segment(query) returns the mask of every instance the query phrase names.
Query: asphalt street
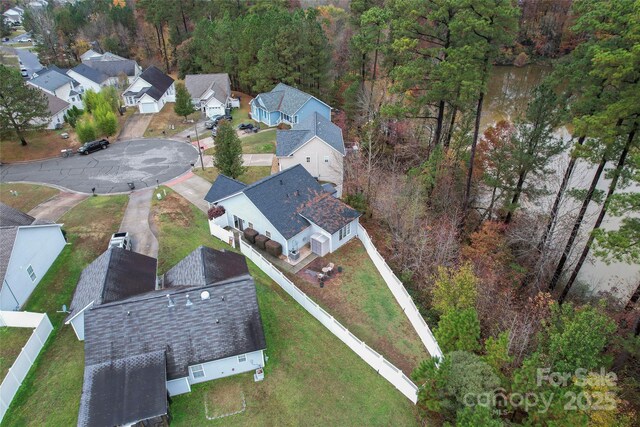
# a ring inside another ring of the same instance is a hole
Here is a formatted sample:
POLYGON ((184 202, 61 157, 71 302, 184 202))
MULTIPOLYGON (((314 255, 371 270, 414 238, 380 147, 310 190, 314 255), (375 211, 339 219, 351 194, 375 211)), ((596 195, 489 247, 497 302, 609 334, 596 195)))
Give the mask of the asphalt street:
POLYGON ((30 182, 51 184, 75 191, 90 194, 94 186, 98 195, 131 191, 127 183, 132 182, 137 190, 155 186, 158 181, 161 185, 191 169, 191 163, 195 162, 198 156, 196 149, 190 144, 170 140, 154 139, 144 139, 118 142, 112 144, 105 150, 101 150, 88 155, 75 154, 67 158, 59 158, 22 164, 5 164, 0 166, 0 182, 30 182))
POLYGON ((30 51, 26 49, 16 49, 16 52, 22 64, 27 70, 29 77, 32 77, 33 73, 37 72, 43 68, 42 64, 40 63, 37 55, 30 51))

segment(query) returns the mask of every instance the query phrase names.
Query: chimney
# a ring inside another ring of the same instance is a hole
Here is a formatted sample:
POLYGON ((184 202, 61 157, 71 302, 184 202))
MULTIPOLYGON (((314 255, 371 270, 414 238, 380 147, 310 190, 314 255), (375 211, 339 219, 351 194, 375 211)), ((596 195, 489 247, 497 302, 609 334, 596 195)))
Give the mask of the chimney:
POLYGON ((190 301, 189 296, 190 295, 186 294, 186 304, 184 304, 188 307, 192 305, 194 304, 190 301))
POLYGON ((175 306, 175 304, 170 295, 171 294, 167 294, 166 296, 168 299, 168 307, 170 308, 175 306))

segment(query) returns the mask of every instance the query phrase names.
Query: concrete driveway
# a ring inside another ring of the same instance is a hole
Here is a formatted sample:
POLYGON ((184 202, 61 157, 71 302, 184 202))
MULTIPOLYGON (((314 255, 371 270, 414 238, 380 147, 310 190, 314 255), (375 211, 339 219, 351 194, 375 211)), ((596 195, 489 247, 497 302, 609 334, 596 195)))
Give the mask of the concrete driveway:
POLYGON ((211 187, 211 183, 204 179, 190 172, 166 184, 167 185, 195 205, 202 211, 206 213, 208 210, 208 203, 203 199, 211 187))
POLYGON ((88 155, 75 154, 68 158, 61 158, 23 164, 0 165, 0 182, 24 182, 43 183, 61 187, 77 192, 90 193, 92 188, 99 194, 126 192, 130 191, 127 182, 133 182, 137 189, 157 186, 157 182, 163 183, 183 174, 191 168, 190 164, 194 162, 198 156, 196 148, 188 144, 170 140, 154 139, 145 139, 119 142, 112 144, 105 150, 98 151, 88 155))
POLYGON ((129 117, 123 126, 123 128, 118 136, 118 140, 127 140, 139 138, 142 138, 145 132, 153 117, 153 114, 144 114, 136 113, 129 117))
POLYGON ((89 196, 85 194, 64 192, 64 191, 35 207, 27 213, 36 219, 56 222, 67 212, 89 196))
POLYGON ((149 221, 151 202, 154 192, 154 188, 146 189, 132 192, 129 197, 129 201, 119 229, 122 232, 128 232, 132 238, 132 251, 157 258, 158 254, 158 242, 149 225, 149 221))

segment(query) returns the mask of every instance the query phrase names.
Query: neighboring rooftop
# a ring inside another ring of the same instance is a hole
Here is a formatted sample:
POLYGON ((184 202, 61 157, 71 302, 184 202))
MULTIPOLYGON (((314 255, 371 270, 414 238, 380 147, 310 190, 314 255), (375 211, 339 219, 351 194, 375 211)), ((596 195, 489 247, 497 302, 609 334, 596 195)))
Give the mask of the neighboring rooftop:
POLYGON ((156 286, 156 279, 157 259, 116 247, 112 247, 102 254, 83 270, 74 294, 67 320, 71 319, 83 309, 93 302, 94 306, 121 300, 155 290, 156 286))
POLYGON ((167 380, 189 376, 188 366, 264 349, 266 346, 254 281, 249 277, 226 283, 201 287, 167 288, 119 302, 95 306, 85 314, 85 362, 87 366, 104 362, 157 351, 166 351, 167 380))
POLYGON ((72 83, 74 81, 70 77, 55 70, 51 69, 38 72, 38 76, 28 81, 31 84, 42 88, 49 91, 54 91, 68 83, 72 83))
POLYGON ((279 111, 285 114, 292 116, 310 99, 314 96, 280 82, 269 92, 259 94, 253 101, 263 108, 270 112, 273 111, 279 111))
POLYGON ((4 282, 5 277, 9 264, 16 237, 18 232, 18 227, 0 227, 0 289, 2 289, 4 282))
MULTIPOLYGON (((309 221, 303 217, 302 212, 308 209, 317 209, 323 212, 313 216, 318 220, 332 229, 339 223, 344 225, 359 216, 360 214, 339 200, 332 197, 335 201, 326 201, 325 196, 331 196, 306 170, 303 166, 298 164, 275 174, 262 179, 235 192, 243 192, 275 228, 287 239, 291 238, 309 226, 309 221), (331 214, 329 207, 335 211, 335 218, 325 218, 331 214)), ((225 187, 229 178, 223 175, 219 175, 208 194, 225 194, 219 189, 225 187), (219 180, 223 180, 223 184, 217 184, 219 180)), ((206 200, 214 204, 226 195, 219 198, 211 197, 206 200)))
POLYGON ((292 130, 278 130, 276 136, 276 156, 280 157, 289 156, 312 138, 316 136, 322 140, 341 154, 345 154, 344 142, 341 129, 319 113, 315 112, 299 123, 294 125, 292 130))
POLYGON ((217 201, 232 194, 234 194, 240 191, 246 187, 246 184, 243 183, 231 178, 224 175, 219 175, 205 196, 205 200, 212 203, 217 201))
POLYGON ((216 250, 205 246, 200 246, 183 259, 165 274, 163 285, 166 289, 167 287, 186 286, 204 286, 227 280, 244 276, 249 274, 245 258, 243 255, 232 252, 216 250))
POLYGON ((75 67, 71 69, 71 70, 92 81, 98 84, 100 84, 107 80, 110 77, 103 73, 99 70, 88 66, 82 63, 75 67))
POLYGON ((47 92, 41 91, 45 96, 47 100, 48 106, 48 110, 51 116, 52 116, 67 108, 71 104, 47 92))
POLYGON ((123 74, 129 76, 134 76, 136 73, 137 64, 135 60, 123 59, 106 60, 102 58, 95 58, 83 61, 83 63, 89 67, 94 69, 108 77, 118 77, 123 74))
POLYGON ((166 378, 166 359, 164 351, 156 351, 85 366, 83 387, 77 426, 108 427, 133 424, 139 421, 162 416, 168 413, 166 378))
POLYGON ((202 98, 210 88, 214 92, 213 96, 219 101, 224 104, 226 104, 227 98, 231 96, 231 89, 229 75, 226 73, 219 73, 215 74, 192 74, 186 75, 184 80, 185 86, 192 98, 202 98))
POLYGON ((8 205, 4 203, 0 202, 0 227, 5 227, 22 226, 31 225, 35 220, 35 218, 8 205))

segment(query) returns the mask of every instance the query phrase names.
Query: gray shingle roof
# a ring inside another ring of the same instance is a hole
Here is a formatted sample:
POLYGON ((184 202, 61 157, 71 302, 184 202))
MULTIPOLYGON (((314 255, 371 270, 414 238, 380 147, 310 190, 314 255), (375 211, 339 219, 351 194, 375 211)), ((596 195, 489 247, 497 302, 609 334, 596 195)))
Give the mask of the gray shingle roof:
POLYGON ((325 193, 320 196, 315 198, 310 201, 300 210, 300 214, 310 221, 319 226, 331 234, 335 233, 352 221, 360 216, 360 213, 328 193, 325 193))
POLYGON ((15 242, 16 236, 18 231, 18 227, 0 227, 0 289, 2 289, 4 282, 4 280, 9 263, 11 255, 15 242))
POLYGON ((200 246, 177 264, 166 273, 164 277, 164 287, 187 286, 204 286, 238 277, 244 276, 249 274, 247 264, 244 256, 233 252, 223 251, 219 251, 208 247, 200 246))
POLYGON ((276 156, 282 157, 291 155, 296 150, 314 136, 316 136, 343 155, 345 154, 344 142, 341 129, 319 113, 315 112, 301 122, 293 126, 293 130, 278 130, 276 136, 276 156))
POLYGON ((269 92, 259 94, 253 101, 257 103, 268 111, 279 111, 292 116, 310 99, 314 96, 280 82, 269 92))
POLYGON ((227 99, 231 94, 231 89, 229 75, 226 73, 218 73, 216 74, 208 74, 186 75, 184 80, 185 86, 192 98, 201 98, 211 87, 214 91, 214 97, 223 104, 226 104, 227 99))
POLYGON ((157 259, 120 248, 113 247, 104 252, 83 270, 77 285, 70 308, 70 313, 67 317, 67 321, 92 302, 96 305, 116 301, 155 290, 156 284, 156 275, 157 259))
POLYGON ((139 77, 151 85, 160 95, 159 97, 156 97, 157 93, 146 92, 157 100, 167 91, 167 89, 174 83, 174 79, 164 73, 156 67, 152 66, 146 69, 139 77))
POLYGON ((136 61, 127 59, 123 60, 90 59, 83 61, 86 65, 109 77, 118 77, 122 73, 123 73, 130 77, 135 75, 137 65, 136 61))
POLYGON ((0 227, 15 226, 22 226, 31 225, 35 220, 35 218, 8 205, 4 203, 0 202, 0 227))
POLYGON ((206 195, 204 199, 209 202, 213 203, 223 198, 240 191, 247 186, 243 183, 228 177, 224 175, 218 175, 217 179, 216 179, 206 195))
POLYGON ((69 103, 55 96, 50 94, 47 92, 41 91, 45 96, 47 100, 49 114, 52 116, 65 109, 65 108, 69 107, 69 103))
POLYGON ((71 69, 71 70, 92 81, 96 83, 100 84, 107 80, 109 77, 97 69, 88 66, 82 63, 75 67, 71 69))
POLYGON ((124 301, 94 307, 85 314, 85 364, 90 365, 151 352, 166 350, 167 366, 167 380, 188 376, 188 366, 260 350, 266 348, 266 344, 253 280, 249 277, 227 283, 196 288, 170 288, 156 291, 124 301), (203 291, 209 292, 209 299, 200 298, 203 291), (167 293, 171 295, 173 306, 169 307, 167 293), (191 304, 187 305, 187 293, 191 304))
POLYGON ((166 359, 164 350, 147 353, 85 366, 83 387, 77 426, 108 427, 128 424, 167 414, 166 359))
POLYGON ((65 84, 73 82, 73 79, 66 75, 54 70, 46 70, 46 71, 39 73, 38 77, 28 80, 29 83, 42 88, 49 91, 53 91, 65 85, 65 84))

